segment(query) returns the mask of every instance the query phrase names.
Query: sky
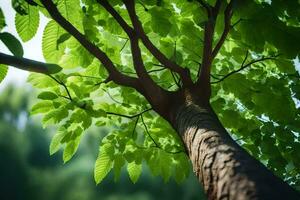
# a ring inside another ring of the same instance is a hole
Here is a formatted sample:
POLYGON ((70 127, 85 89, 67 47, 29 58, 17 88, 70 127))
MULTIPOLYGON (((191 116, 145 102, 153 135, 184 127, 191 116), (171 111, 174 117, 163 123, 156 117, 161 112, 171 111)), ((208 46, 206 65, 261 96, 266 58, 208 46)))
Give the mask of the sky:
MULTIPOLYGON (((40 26, 37 33, 33 39, 23 44, 24 53, 24 57, 27 58, 39 61, 44 61, 42 53, 41 41, 42 37, 42 32, 47 22, 47 20, 44 16, 40 15, 41 19, 40 20, 40 26)), ((12 83, 21 86, 25 85, 29 88, 29 84, 25 82, 29 74, 28 72, 11 67, 10 67, 7 75, 3 81, 0 85, 0 91, 2 91, 8 84, 12 83)), ((13 34, 15 36, 21 41, 21 39, 19 38, 14 25, 14 20, 15 12, 12 7, 11 4, 11 0, 0 0, 0 7, 4 13, 5 18, 7 26, 4 28, 3 32, 9 32, 13 34)), ((4 46, 2 42, 0 42, 0 52, 1 52, 12 55, 11 54, 8 49, 4 46)))

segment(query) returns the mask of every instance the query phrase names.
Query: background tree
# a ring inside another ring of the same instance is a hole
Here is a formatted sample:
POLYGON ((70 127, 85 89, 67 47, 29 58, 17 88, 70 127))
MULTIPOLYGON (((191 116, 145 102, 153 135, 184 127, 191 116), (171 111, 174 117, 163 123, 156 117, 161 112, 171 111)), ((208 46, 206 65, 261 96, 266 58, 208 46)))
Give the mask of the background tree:
MULTIPOLYGON (((42 43, 44 56, 47 62, 55 64, 43 64, 21 58, 21 53, 14 50, 19 48, 9 48, 16 56, 0 55, 1 63, 13 65, 22 68, 29 66, 29 70, 48 74, 48 76, 32 74, 28 80, 43 91, 37 96, 42 100, 31 109, 33 114, 44 113, 43 122, 44 126, 54 123, 59 125, 58 132, 54 137, 50 146, 51 154, 55 153, 60 147, 64 146, 63 158, 66 163, 75 153, 84 130, 94 124, 98 126, 114 126, 115 130, 106 136, 101 143, 99 155, 95 167, 95 179, 98 184, 113 169, 115 176, 119 176, 121 168, 127 163, 127 170, 132 181, 136 182, 141 172, 142 161, 146 162, 154 175, 162 175, 166 181, 173 175, 178 182, 187 177, 189 165, 187 157, 191 160, 194 171, 203 185, 209 199, 295 199, 300 197, 297 192, 270 172, 267 168, 249 155, 240 145, 291 184, 296 184, 299 179, 299 156, 295 153, 299 145, 298 76, 292 61, 297 55, 300 47, 295 44, 300 40, 299 27, 299 3, 295 1, 284 2, 277 0, 271 2, 257 1, 176 1, 135 1, 131 0, 115 1, 100 0, 68 1, 57 0, 23 1, 12 1, 17 12, 15 24, 21 40, 26 41, 33 37, 38 27, 39 11, 51 19, 45 28, 42 43), (54 75, 50 75, 59 71, 62 66, 63 71, 54 75), (217 114, 226 128, 218 121, 217 114)), ((10 47, 11 41, 5 37, 1 39, 10 47)))
POLYGON ((0 100, 0 178, 0 200, 29 200, 36 199, 51 200, 55 199, 60 200, 90 200, 97 199, 110 200, 114 199, 123 200, 190 200, 205 199, 204 194, 199 192, 199 185, 195 176, 191 176, 179 186, 173 179, 166 184, 160 177, 152 177, 148 169, 144 165, 142 174, 139 180, 139 184, 132 184, 125 169, 121 173, 120 179, 115 183, 114 178, 111 174, 100 184, 96 186, 92 175, 93 173, 94 163, 98 153, 98 149, 99 141, 110 131, 105 127, 95 127, 88 130, 88 134, 84 136, 76 155, 72 160, 65 165, 62 165, 62 151, 60 151, 53 156, 49 156, 49 144, 54 131, 52 128, 42 129, 40 119, 36 117, 34 118, 29 117, 28 109, 37 99, 30 94, 35 92, 31 89, 18 88, 10 86, 1 91, 0 100), (164 187, 163 191, 160 190, 164 187))

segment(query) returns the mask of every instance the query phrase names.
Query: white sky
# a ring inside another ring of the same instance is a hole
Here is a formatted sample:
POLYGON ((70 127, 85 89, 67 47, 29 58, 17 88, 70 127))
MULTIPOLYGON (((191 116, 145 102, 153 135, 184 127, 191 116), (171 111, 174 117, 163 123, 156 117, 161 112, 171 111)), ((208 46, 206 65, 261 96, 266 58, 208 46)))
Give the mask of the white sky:
MULTIPOLYGON (((33 39, 23 44, 24 53, 24 57, 27 58, 39 61, 44 61, 42 54, 41 42, 42 36, 42 32, 47 22, 47 20, 44 16, 40 15, 40 25, 37 33, 33 39)), ((15 85, 21 86, 25 85, 24 86, 28 87, 29 84, 25 83, 29 73, 25 71, 17 69, 13 67, 10 67, 7 75, 3 81, 0 85, 0 91, 1 91, 10 83, 17 84, 15 85)), ((12 7, 11 4, 11 0, 0 0, 0 7, 4 13, 5 18, 7 26, 5 27, 3 31, 6 31, 11 33, 15 36, 21 41, 21 39, 19 38, 14 25, 14 20, 15 12, 12 7)), ((0 52, 6 53, 7 54, 11 54, 8 49, 4 46, 2 42, 0 42, 0 52)))

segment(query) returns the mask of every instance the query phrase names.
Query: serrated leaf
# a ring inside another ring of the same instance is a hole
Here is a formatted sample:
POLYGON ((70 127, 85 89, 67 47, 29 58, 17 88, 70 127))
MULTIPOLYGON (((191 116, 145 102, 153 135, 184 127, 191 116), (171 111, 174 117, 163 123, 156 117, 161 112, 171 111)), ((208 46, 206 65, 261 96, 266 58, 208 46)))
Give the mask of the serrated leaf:
POLYGON ((112 168, 113 162, 112 158, 114 151, 114 149, 112 145, 110 144, 105 144, 100 147, 100 151, 97 159, 95 164, 94 175, 95 182, 98 184, 101 182, 110 171, 112 168))
POLYGON ((150 157, 148 161, 148 165, 151 172, 154 176, 156 176, 160 174, 160 166, 158 161, 159 157, 159 154, 157 150, 156 149, 150 157))
POLYGON ((7 74, 8 68, 6 65, 0 64, 0 83, 3 81, 7 74))
POLYGON ((51 87, 56 86, 59 84, 57 83, 52 79, 48 76, 42 74, 34 73, 30 73, 30 74, 27 79, 27 81, 31 83, 34 86, 38 88, 47 88, 51 87))
POLYGON ((49 91, 46 91, 41 93, 37 96, 39 99, 48 100, 52 100, 58 98, 57 94, 54 93, 49 91))
POLYGON ((24 52, 23 53, 23 49, 22 45, 16 37, 9 33, 5 32, 1 33, 0 34, 0 40, 3 42, 13 55, 20 57, 22 57, 24 52))
POLYGON ((172 159, 171 155, 163 151, 160 154, 160 159, 161 173, 164 180, 164 182, 166 182, 170 179, 172 172, 172 159))
POLYGON ((52 155, 58 151, 61 145, 61 141, 65 134, 64 132, 60 131, 58 131, 53 137, 51 141, 49 149, 50 155, 52 155))
POLYGON ((58 62, 64 53, 65 45, 64 43, 58 46, 57 44, 57 40, 66 32, 53 20, 51 20, 46 26, 43 33, 42 44, 42 49, 43 55, 46 61, 49 62, 54 63, 58 63, 58 62))
POLYGON ((29 112, 33 115, 36 114, 43 113, 47 112, 54 108, 53 103, 50 101, 42 101, 37 103, 31 108, 31 112, 29 112))
POLYGON ((114 162, 113 169, 114 167, 114 181, 116 182, 119 178, 121 174, 121 170, 125 163, 125 160, 122 155, 119 155, 115 157, 114 162))
POLYGON ((132 163, 128 163, 127 168, 128 173, 130 178, 133 183, 136 183, 141 174, 142 170, 142 164, 137 164, 134 162, 130 162, 132 163))
POLYGON ((77 150, 80 142, 81 137, 76 137, 75 139, 70 141, 71 142, 68 142, 64 150, 63 155, 63 159, 64 163, 65 163, 71 159, 73 157, 77 150))
POLYGON ((5 18, 1 8, 0 9, 0 31, 6 26, 5 22, 5 18))
POLYGON ((37 8, 29 5, 28 12, 26 15, 21 15, 18 13, 16 14, 15 19, 15 24, 18 35, 19 35, 23 42, 29 41, 36 33, 39 25, 39 13, 37 8))
POLYGON ((180 183, 187 178, 189 174, 190 164, 185 154, 178 154, 176 158, 177 158, 177 163, 175 165, 175 181, 178 183, 180 183))
POLYGON ((43 127, 45 127, 50 124, 52 123, 56 123, 60 122, 60 121, 68 116, 68 110, 64 107, 60 107, 60 108, 53 110, 52 110, 46 114, 43 118, 42 123, 43 123, 43 127))

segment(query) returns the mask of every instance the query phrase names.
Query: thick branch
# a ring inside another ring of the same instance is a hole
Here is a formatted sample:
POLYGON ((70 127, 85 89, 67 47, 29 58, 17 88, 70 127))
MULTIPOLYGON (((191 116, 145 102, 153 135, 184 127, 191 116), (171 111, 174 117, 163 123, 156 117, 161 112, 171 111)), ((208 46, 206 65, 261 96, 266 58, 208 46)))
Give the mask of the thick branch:
POLYGON ((136 71, 138 76, 141 80, 144 87, 150 90, 152 90, 148 92, 155 92, 156 89, 159 89, 157 85, 155 83, 151 78, 149 74, 148 74, 143 62, 140 47, 139 49, 138 38, 134 37, 130 38, 131 44, 131 49, 133 60, 135 71, 136 71))
POLYGON ((49 64, 32 60, 9 55, 1 53, 0 54, 0 64, 3 64, 15 67, 23 70, 40 73, 47 74, 53 74, 58 72, 61 71, 62 68, 59 66, 55 64, 49 64))
MULTIPOLYGON (((211 9, 211 13, 208 13, 208 20, 205 25, 204 36, 204 43, 202 59, 201 66, 199 64, 199 67, 201 67, 200 74, 196 83, 196 86, 199 88, 204 100, 208 102, 211 95, 210 77, 211 69, 211 65, 213 61, 213 41, 215 25, 222 1, 221 0, 217 0, 214 7, 210 7, 211 9)), ((199 2, 202 4, 202 1, 199 2)))
POLYGON ((171 70, 179 74, 182 80, 185 85, 190 85, 193 83, 192 82, 189 71, 187 68, 183 68, 170 60, 152 43, 144 31, 141 22, 140 22, 135 10, 135 4, 134 0, 123 0, 128 12, 133 25, 136 32, 137 32, 138 36, 141 40, 145 46, 158 61, 165 66, 171 70))
POLYGON ((147 72, 142 59, 141 51, 139 47, 137 34, 134 31, 119 14, 108 2, 107 0, 97 0, 97 2, 105 8, 107 12, 109 12, 122 28, 125 31, 129 38, 131 45, 131 49, 133 60, 134 67, 137 74, 141 81, 141 83, 147 92, 151 94, 159 92, 160 89, 151 78, 149 74, 147 72))
POLYGON ((86 39, 84 35, 77 30, 73 25, 60 14, 54 3, 50 0, 41 0, 42 3, 49 13, 54 20, 63 28, 75 38, 76 38, 80 44, 100 61, 104 66, 107 70, 111 79, 112 80, 116 83, 125 86, 132 87, 136 89, 140 92, 143 93, 143 89, 140 87, 138 79, 124 75, 117 70, 113 63, 106 54, 102 51, 96 46, 86 39))
POLYGON ((232 10, 232 4, 233 0, 231 0, 229 4, 227 6, 224 12, 224 29, 222 34, 218 42, 213 50, 212 54, 212 58, 214 58, 217 54, 221 48, 224 43, 227 36, 231 28, 231 24, 232 10))
POLYGON ((129 37, 132 37, 133 35, 133 30, 127 23, 120 15, 109 3, 107 0, 97 0, 98 3, 114 18, 126 33, 129 37))

